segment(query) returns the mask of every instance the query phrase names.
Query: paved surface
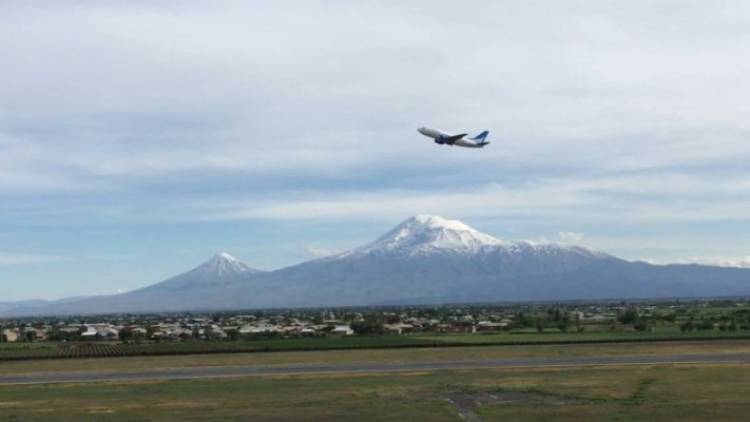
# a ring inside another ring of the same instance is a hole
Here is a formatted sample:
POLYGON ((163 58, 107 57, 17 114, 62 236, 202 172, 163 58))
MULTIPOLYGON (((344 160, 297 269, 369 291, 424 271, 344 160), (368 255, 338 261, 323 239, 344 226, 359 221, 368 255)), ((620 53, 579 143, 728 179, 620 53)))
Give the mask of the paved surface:
POLYGON ((54 372, 0 375, 0 385, 100 382, 150 380, 174 380, 208 378, 277 375, 350 373, 375 373, 379 372, 453 370, 493 368, 510 368, 564 366, 648 365, 706 363, 712 364, 729 363, 750 364, 750 353, 737 354, 652 355, 633 355, 586 357, 525 358, 472 361, 417 362, 399 363, 368 363, 279 366, 218 366, 110 371, 80 371, 54 372))

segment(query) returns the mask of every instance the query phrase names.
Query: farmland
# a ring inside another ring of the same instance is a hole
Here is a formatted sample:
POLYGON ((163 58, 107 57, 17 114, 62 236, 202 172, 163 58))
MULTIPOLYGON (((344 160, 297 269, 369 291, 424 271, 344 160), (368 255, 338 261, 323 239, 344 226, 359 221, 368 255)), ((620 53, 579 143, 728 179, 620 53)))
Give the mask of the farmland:
POLYGON ((708 341, 691 341, 607 343, 511 345, 487 346, 466 345, 462 347, 414 348, 373 348, 295 351, 278 351, 271 353, 227 353, 164 355, 118 356, 106 358, 50 359, 32 359, 0 361, 0 372, 7 374, 44 371, 79 370, 135 370, 149 368, 248 365, 287 365, 339 363, 374 363, 395 362, 484 360, 512 358, 535 358, 569 356, 582 357, 621 355, 654 355, 727 354, 750 353, 750 340, 724 340, 708 341))
POLYGON ((429 348, 483 346, 514 346, 544 344, 558 345, 569 344, 647 342, 660 341, 694 341, 750 339, 750 333, 709 331, 688 333, 676 331, 668 332, 632 332, 540 333, 512 334, 507 333, 478 335, 472 334, 414 335, 392 336, 355 336, 351 337, 274 339, 239 341, 150 342, 135 344, 124 344, 115 342, 17 343, 4 344, 0 346, 0 361, 39 359, 57 359, 200 354, 332 350, 406 348, 429 348))
POLYGON ((21 386, 0 386, 0 417, 9 420, 188 420, 200 419, 293 420, 417 420, 458 421, 462 418, 476 420, 584 420, 588 419, 647 420, 740 420, 750 409, 747 397, 750 391, 750 367, 730 365, 686 365, 625 367, 520 369, 422 372, 387 374, 277 376, 187 381, 21 386))

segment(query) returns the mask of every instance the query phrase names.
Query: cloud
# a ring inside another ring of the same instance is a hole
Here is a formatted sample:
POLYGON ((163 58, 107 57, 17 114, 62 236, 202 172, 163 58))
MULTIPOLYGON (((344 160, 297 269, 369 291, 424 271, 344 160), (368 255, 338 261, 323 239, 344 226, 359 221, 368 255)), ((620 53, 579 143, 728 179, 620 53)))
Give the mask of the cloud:
POLYGON ((269 219, 276 220, 347 219, 363 219, 378 220, 402 217, 423 213, 439 214, 457 218, 474 217, 490 217, 510 219, 555 219, 572 222, 657 222, 704 221, 734 219, 744 220, 750 211, 750 189, 745 178, 715 182, 684 174, 667 174, 655 177, 628 174, 608 177, 547 179, 518 186, 491 183, 466 187, 419 190, 371 190, 367 192, 319 192, 309 191, 297 194, 295 199, 273 198, 250 200, 235 199, 228 201, 217 200, 201 210, 203 216, 193 216, 213 220, 269 219))
POLYGON ((0 19, 0 51, 7 60, 0 81, 0 102, 6 112, 0 122, 0 168, 7 169, 1 185, 34 191, 76 187, 94 179, 115 189, 136 179, 191 172, 236 172, 244 174, 305 173, 313 177, 350 174, 366 168, 395 168, 401 171, 426 164, 433 173, 448 166, 493 165, 500 159, 519 160, 540 171, 559 165, 614 171, 748 157, 746 64, 740 52, 749 50, 746 7, 740 2, 726 2, 721 6, 643 5, 626 11, 606 3, 573 6, 479 2, 470 12, 456 4, 406 5, 336 5, 339 16, 330 15, 330 5, 316 2, 258 7, 227 1, 214 10, 196 4, 151 6, 114 4, 92 7, 61 7, 50 3, 41 9, 12 4, 0 19), (414 128, 425 123, 449 128, 490 128, 494 146, 479 153, 426 151, 414 128), (458 16, 476 23, 445 28, 442 23, 458 16), (421 164, 401 158, 422 154, 421 164), (62 29, 58 22, 74 22, 62 29))
MULTIPOLYGON (((208 6, 195 2, 84 2, 75 4, 4 2, 0 16, 0 211, 0 247, 12 250, 32 232, 50 246, 70 238, 60 227, 106 227, 130 233, 152 233, 171 251, 223 225, 327 225, 338 230, 323 242, 356 242, 353 227, 397 221, 414 214, 429 213, 478 222, 518 238, 565 237, 557 232, 586 233, 586 243, 631 256, 652 255, 660 260, 689 256, 733 256, 746 249, 750 209, 749 144, 750 7, 746 2, 634 1, 624 9, 620 1, 567 2, 477 1, 469 8, 450 1, 373 3, 316 1, 255 4, 219 0, 208 6), (423 125, 474 133, 488 128, 492 145, 480 151, 435 146, 414 130, 423 125), (185 224, 178 237, 171 228, 185 224)), ((112 253, 120 253, 128 235, 112 238, 112 253)), ((294 245, 297 251, 320 240, 307 238, 294 245)), ((84 255, 82 240, 69 253, 84 255)))
POLYGON ((309 246, 304 249, 311 257, 316 258, 321 258, 329 256, 335 255, 341 252, 340 250, 316 247, 312 246, 309 246))
POLYGON ((51 262, 61 260, 61 257, 42 255, 11 253, 0 252, 0 266, 22 265, 31 264, 51 262))
POLYGON ((750 256, 745 256, 743 257, 718 257, 696 258, 692 258, 679 262, 682 263, 688 263, 704 265, 739 268, 750 268, 750 256))
POLYGON ((582 242, 584 237, 583 233, 572 232, 568 231, 562 231, 557 234, 562 242, 567 243, 577 244, 582 242))

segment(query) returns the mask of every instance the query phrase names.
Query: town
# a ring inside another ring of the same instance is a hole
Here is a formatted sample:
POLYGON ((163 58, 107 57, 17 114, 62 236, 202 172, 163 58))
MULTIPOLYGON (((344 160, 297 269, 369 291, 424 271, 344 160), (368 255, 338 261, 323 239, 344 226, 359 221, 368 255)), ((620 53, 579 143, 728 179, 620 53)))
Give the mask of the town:
POLYGON ((260 339, 281 339, 313 337, 380 336, 415 334, 446 335, 458 333, 471 334, 505 333, 511 335, 634 332, 669 333, 701 331, 733 332, 750 330, 750 300, 735 300, 579 303, 555 304, 492 304, 366 308, 353 308, 258 311, 86 316, 59 318, 0 319, 1 343, 57 343, 95 341, 129 343, 212 341, 234 341, 260 339))

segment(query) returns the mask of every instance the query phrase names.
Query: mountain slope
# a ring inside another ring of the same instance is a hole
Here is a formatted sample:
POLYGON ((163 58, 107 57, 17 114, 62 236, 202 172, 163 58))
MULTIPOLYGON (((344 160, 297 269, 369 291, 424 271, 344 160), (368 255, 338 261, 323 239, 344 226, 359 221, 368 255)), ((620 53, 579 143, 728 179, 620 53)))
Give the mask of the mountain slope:
POLYGON ((230 285, 231 307, 286 307, 457 302, 535 300, 554 300, 735 295, 750 294, 750 270, 687 265, 656 266, 638 262, 630 262, 599 252, 576 246, 504 241, 480 232, 460 222, 433 216, 417 216, 407 220, 372 243, 341 254, 304 263, 262 275, 246 282, 230 285))
POLYGON ((411 301, 416 303, 461 301, 504 298, 503 292, 516 286, 505 286, 502 281, 545 274, 566 273, 599 264, 625 262, 611 256, 576 246, 503 241, 478 231, 460 222, 433 216, 417 216, 409 219, 372 243, 338 255, 312 261, 266 274, 246 283, 229 286, 236 291, 234 307, 281 306, 314 306, 344 304, 361 305, 411 301), (257 292, 251 297, 243 292, 257 292))
POLYGON ((226 252, 222 252, 217 254, 207 261, 195 268, 191 270, 156 284, 124 294, 127 295, 136 295, 151 294, 165 292, 175 292, 193 289, 200 289, 208 287, 215 287, 251 277, 255 275, 263 273, 263 271, 252 268, 226 252))
POLYGON ((210 308, 222 306, 211 306, 214 302, 206 301, 206 297, 211 297, 210 293, 223 288, 232 283, 249 279, 264 272, 252 268, 225 252, 221 252, 196 268, 159 283, 136 290, 115 295, 82 298, 78 299, 66 299, 32 307, 23 306, 2 310, 0 314, 17 316, 30 315, 56 315, 173 311, 210 308))
POLYGON ((750 269, 727 268, 693 265, 675 265, 657 266, 639 262, 631 262, 579 246, 505 241, 480 232, 460 222, 434 216, 420 215, 408 219, 373 242, 346 252, 270 272, 254 270, 225 253, 220 254, 195 269, 149 287, 117 295, 74 300, 0 312, 6 315, 70 314, 299 307, 503 301, 729 296, 734 295, 750 295, 750 269))

